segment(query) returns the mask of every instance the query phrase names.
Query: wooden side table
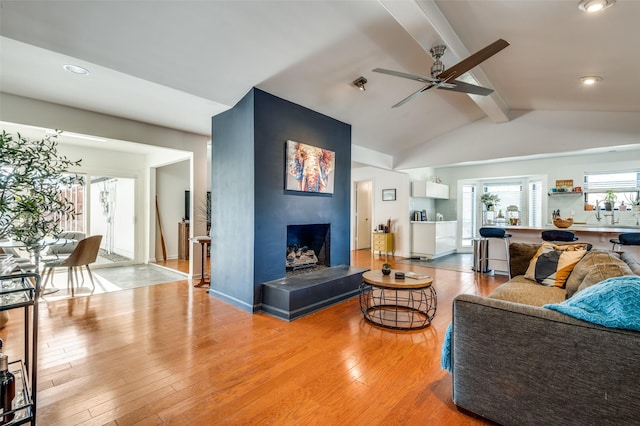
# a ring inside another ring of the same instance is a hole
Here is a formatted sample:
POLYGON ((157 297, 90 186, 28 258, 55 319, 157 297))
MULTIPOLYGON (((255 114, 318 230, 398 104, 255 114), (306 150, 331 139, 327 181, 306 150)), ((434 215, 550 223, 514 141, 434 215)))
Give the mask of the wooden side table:
POLYGON ((198 284, 195 284, 194 287, 202 287, 210 283, 210 277, 205 274, 206 269, 205 268, 205 260, 207 256, 207 245, 209 245, 211 241, 211 238, 207 236, 197 236, 192 238, 191 237, 191 241, 201 244, 201 278, 198 284))
POLYGON ((365 320, 375 325, 392 329, 418 329, 428 327, 436 313, 437 307, 437 295, 432 285, 433 279, 428 276, 417 279, 412 278, 396 279, 395 274, 396 270, 392 270, 390 275, 383 275, 381 270, 369 270, 362 275, 363 281, 359 289, 359 304, 365 320))
POLYGON ((372 244, 373 246, 371 251, 372 257, 377 250, 381 256, 382 252, 387 258, 390 251, 394 255, 394 233, 378 233, 374 232, 372 235, 372 244))

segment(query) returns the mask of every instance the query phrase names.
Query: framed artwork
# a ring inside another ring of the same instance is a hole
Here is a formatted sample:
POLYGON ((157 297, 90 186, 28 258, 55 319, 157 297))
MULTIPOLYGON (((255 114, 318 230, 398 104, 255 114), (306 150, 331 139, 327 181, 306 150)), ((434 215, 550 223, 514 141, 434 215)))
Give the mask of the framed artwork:
POLYGON ((286 167, 285 190, 315 193, 333 194, 334 188, 335 158, 335 152, 290 140, 286 141, 286 167))
POLYGON ((382 200, 385 201, 395 201, 396 199, 396 189, 383 189, 382 192, 382 200))

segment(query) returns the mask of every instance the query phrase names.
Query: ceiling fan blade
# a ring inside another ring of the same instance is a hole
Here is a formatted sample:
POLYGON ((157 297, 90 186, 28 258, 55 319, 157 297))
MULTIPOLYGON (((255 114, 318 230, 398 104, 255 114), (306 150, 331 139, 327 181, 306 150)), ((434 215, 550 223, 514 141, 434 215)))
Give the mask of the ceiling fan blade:
POLYGON ((406 103, 413 99, 419 95, 423 92, 435 86, 435 84, 430 83, 425 86, 419 90, 413 93, 396 104, 391 107, 394 108, 401 106, 406 103))
POLYGON ((446 90, 454 91, 472 94, 486 96, 494 92, 494 90, 480 86, 475 85, 467 83, 457 80, 453 80, 438 86, 439 89, 446 90))
POLYGON ((460 76, 508 46, 510 46, 508 42, 502 39, 500 39, 489 45, 439 74, 437 78, 446 81, 460 76))
POLYGON ((425 83, 430 82, 435 82, 433 83, 439 82, 439 80, 429 77, 410 74, 396 71, 378 68, 376 68, 371 71, 386 74, 394 76, 413 80, 425 83))

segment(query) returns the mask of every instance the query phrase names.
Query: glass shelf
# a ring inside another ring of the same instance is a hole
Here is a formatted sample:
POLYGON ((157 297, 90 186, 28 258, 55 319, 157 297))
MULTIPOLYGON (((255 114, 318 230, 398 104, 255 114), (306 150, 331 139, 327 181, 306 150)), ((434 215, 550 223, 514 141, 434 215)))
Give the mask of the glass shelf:
POLYGON ((29 277, 36 277, 36 274, 20 274, 18 275, 10 275, 0 276, 0 311, 12 309, 27 306, 34 304, 36 289, 29 277))
POLYGON ((30 394, 28 375, 24 363, 20 360, 9 362, 9 370, 15 377, 15 387, 16 395, 13 401, 13 410, 6 413, 14 412, 14 418, 10 421, 2 424, 4 425, 2 426, 24 424, 32 419, 32 413, 33 401, 30 394))

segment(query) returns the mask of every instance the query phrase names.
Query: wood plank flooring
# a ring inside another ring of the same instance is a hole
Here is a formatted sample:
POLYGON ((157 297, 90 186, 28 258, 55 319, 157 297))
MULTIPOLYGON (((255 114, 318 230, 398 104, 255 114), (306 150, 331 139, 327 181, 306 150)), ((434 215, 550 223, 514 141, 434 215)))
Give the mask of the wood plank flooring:
MULTIPOLYGON (((38 425, 299 425, 390 425, 474 425, 488 423, 457 411, 451 400, 451 376, 440 369, 440 353, 443 336, 451 318, 451 301, 459 293, 487 294, 507 278, 397 264, 396 269, 425 272, 433 276, 438 297, 438 310, 431 327, 416 331, 395 331, 377 328, 363 321, 356 297, 290 323, 262 314, 250 314, 208 295, 206 289, 194 288, 188 280, 40 304, 40 322, 38 416, 38 425)), ((22 347, 21 314, 12 312, 8 326, 0 331, 10 360, 15 359, 22 347)), ((352 265, 378 269, 385 260, 366 251, 352 252, 352 265)))

